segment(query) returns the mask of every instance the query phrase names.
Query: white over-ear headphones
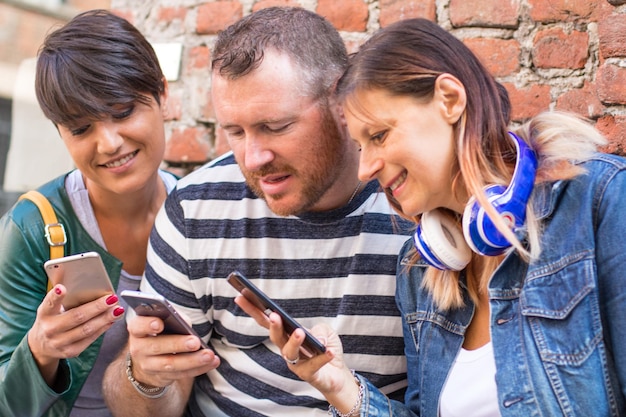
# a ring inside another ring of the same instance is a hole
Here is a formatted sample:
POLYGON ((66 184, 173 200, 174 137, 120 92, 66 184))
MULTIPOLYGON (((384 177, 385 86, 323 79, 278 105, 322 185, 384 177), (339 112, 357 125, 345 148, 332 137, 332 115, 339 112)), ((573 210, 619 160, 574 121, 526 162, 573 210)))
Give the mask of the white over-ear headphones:
MULTIPOLYGON (((471 260, 471 251, 488 256, 496 256, 501 254, 512 245, 498 229, 473 196, 466 206, 463 216, 463 234, 452 219, 437 209, 423 214, 414 236, 415 246, 425 261, 436 268, 444 270, 462 270, 471 260)), ((491 185, 484 189, 489 202, 514 232, 524 226, 526 215, 526 206, 533 189, 537 165, 537 161, 534 151, 522 140, 514 134, 509 132, 517 150, 517 163, 509 186, 491 185)))

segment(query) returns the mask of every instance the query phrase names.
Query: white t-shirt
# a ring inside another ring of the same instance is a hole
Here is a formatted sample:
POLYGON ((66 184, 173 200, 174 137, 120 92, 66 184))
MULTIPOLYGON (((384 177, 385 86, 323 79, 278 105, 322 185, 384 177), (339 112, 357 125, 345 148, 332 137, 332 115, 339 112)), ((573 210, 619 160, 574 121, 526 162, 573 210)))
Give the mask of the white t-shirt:
POLYGON ((496 371, 492 343, 490 342, 475 350, 461 349, 454 363, 441 393, 439 417, 500 417, 495 379, 496 371))

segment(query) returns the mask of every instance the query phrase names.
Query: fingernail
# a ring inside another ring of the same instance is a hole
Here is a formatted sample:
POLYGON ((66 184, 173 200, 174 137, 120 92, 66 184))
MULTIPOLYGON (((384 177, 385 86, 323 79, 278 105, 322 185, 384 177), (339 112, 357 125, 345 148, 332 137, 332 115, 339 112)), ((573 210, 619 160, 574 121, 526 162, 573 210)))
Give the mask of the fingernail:
POLYGON ((156 330, 160 329, 159 328, 159 323, 156 321, 152 321, 150 324, 151 329, 156 330))
POLYGON ((60 288, 58 287, 55 288, 55 293, 58 295, 60 295, 62 292, 60 288))
POLYGON ((186 345, 187 349, 196 349, 197 347, 197 343, 195 338, 191 338, 186 341, 186 345))
POLYGON ((108 305, 112 305, 118 302, 118 298, 115 294, 111 294, 106 300, 106 304, 108 305))
POLYGON ((113 314, 116 318, 124 313, 124 308, 120 306, 115 309, 114 308, 113 314))

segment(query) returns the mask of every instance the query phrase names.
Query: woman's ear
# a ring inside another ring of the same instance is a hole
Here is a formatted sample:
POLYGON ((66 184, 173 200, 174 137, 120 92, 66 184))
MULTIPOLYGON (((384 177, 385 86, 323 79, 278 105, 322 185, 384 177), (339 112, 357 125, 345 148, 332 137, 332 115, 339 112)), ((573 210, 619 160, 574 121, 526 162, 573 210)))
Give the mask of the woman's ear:
POLYGON ((467 100, 465 88, 459 79, 450 74, 445 73, 440 75, 439 75, 435 82, 434 93, 434 98, 440 100, 442 113, 444 117, 449 124, 453 124, 457 122, 465 111, 467 100))

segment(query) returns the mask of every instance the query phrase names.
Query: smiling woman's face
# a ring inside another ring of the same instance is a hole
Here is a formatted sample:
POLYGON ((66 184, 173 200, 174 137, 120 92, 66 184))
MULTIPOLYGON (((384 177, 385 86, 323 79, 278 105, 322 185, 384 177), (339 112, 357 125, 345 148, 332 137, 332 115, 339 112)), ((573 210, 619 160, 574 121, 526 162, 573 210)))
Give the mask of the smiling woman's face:
POLYGON ((97 190, 119 194, 132 194, 153 180, 162 161, 165 148, 165 140, 163 106, 167 99, 167 92, 161 95, 161 107, 152 96, 148 103, 135 102, 125 106, 116 106, 107 117, 97 121, 77 121, 75 125, 69 126, 58 125, 58 130, 76 166, 85 177, 87 188, 92 192, 97 190))
POLYGON ((456 162, 453 127, 445 113, 445 107, 437 95, 431 100, 425 103, 408 96, 396 96, 379 89, 357 91, 353 99, 345 107, 345 115, 351 136, 360 145, 359 178, 363 181, 376 178, 383 187, 389 189, 402 208, 403 213, 409 216, 414 216, 439 207, 446 207, 455 211, 461 212, 463 208, 452 195, 452 183, 456 162), (349 104, 358 102, 358 106, 349 104))

